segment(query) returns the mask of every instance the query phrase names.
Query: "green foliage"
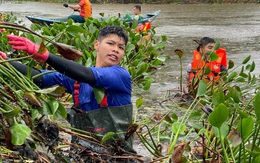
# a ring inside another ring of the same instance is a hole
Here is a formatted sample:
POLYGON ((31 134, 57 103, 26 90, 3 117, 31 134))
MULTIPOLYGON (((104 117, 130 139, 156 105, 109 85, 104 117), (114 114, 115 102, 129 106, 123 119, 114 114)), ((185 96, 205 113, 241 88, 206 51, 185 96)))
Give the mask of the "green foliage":
POLYGON ((229 113, 228 115, 228 111, 225 105, 224 104, 220 104, 217 108, 216 107, 212 113, 211 113, 209 117, 209 121, 211 125, 216 127, 219 128, 220 128, 223 123, 225 122, 228 117, 229 113))
POLYGON ((24 144, 25 139, 30 135, 31 131, 31 129, 27 126, 23 124, 18 124, 15 120, 15 124, 9 128, 12 135, 11 141, 13 145, 20 145, 24 144))
MULTIPOLYGON (((206 80, 202 77, 195 81, 196 85, 195 91, 192 95, 195 99, 187 106, 177 102, 164 108, 168 111, 165 115, 152 126, 154 133, 153 137, 157 137, 157 146, 161 143, 169 144, 167 147, 167 153, 163 156, 168 157, 161 162, 169 162, 171 158, 178 156, 187 157, 192 155, 191 162, 199 160, 202 156, 205 160, 212 162, 220 161, 221 162, 247 162, 252 163, 259 159, 260 153, 260 125, 259 121, 260 107, 260 92, 259 88, 260 82, 259 77, 253 74, 255 69, 255 61, 250 62, 250 56, 247 56, 240 64, 236 65, 233 61, 229 61, 228 71, 216 81, 206 80), (179 144, 176 142, 190 142, 190 148, 186 148, 186 153, 179 153, 179 144), (199 147, 203 150, 196 151, 199 147), (193 151, 198 152, 194 155, 193 151), (174 117, 168 116, 173 114, 174 117)), ((203 73, 207 73, 206 66, 203 73)), ((184 94, 181 99, 186 98, 184 94)), ((150 120, 147 124, 153 123, 150 120)))
MULTIPOLYGON (((45 41, 47 39, 63 44, 67 45, 82 52, 83 57, 75 61, 85 66, 91 66, 95 65, 96 54, 94 50, 94 43, 98 36, 99 30, 106 26, 113 25, 122 26, 129 35, 129 42, 126 47, 125 55, 120 65, 128 69, 132 77, 132 81, 134 85, 148 91, 154 79, 150 75, 152 71, 163 64, 165 60, 163 53, 167 36, 155 36, 155 27, 152 28, 153 33, 150 40, 146 40, 139 34, 135 33, 137 22, 131 26, 125 22, 119 21, 118 17, 111 17, 101 22, 97 19, 91 18, 87 19, 85 23, 81 24, 75 23, 71 20, 66 23, 55 23, 51 26, 41 26, 37 24, 32 24, 30 29, 43 36, 45 40, 32 33, 24 32, 23 28, 8 27, 0 24, 0 28, 6 28, 5 32, 0 34, 1 51, 6 52, 9 58, 8 62, 0 60, 0 107, 0 111, 4 118, 8 123, 10 118, 13 118, 20 123, 22 120, 24 124, 13 124, 9 129, 12 133, 12 143, 15 145, 22 145, 30 135, 38 121, 40 116, 46 116, 52 120, 56 120, 60 118, 66 118, 67 112, 63 104, 63 99, 58 97, 64 96, 65 88, 55 86, 51 88, 43 89, 38 88, 30 77, 31 68, 46 69, 46 64, 37 63, 29 57, 22 51, 12 51, 11 47, 8 45, 6 35, 9 34, 24 36, 38 44, 44 43, 46 47, 51 53, 59 55, 57 52, 57 48, 45 41), (26 77, 21 74, 8 63, 10 60, 18 60, 29 66, 26 77), (30 119, 24 111, 28 112, 30 119), (6 94, 6 89, 10 90, 6 94), (32 122, 28 120, 29 118, 32 122)), ((95 89, 94 91, 98 102, 102 101, 104 94, 104 90, 95 89)), ((113 137, 113 133, 108 133, 102 138, 102 143, 113 137)), ((137 101, 137 106, 141 107, 143 100, 141 99, 137 101)), ((14 18, 7 16, 9 22, 16 21, 14 18)), ((4 127, 8 128, 8 125, 4 127)))

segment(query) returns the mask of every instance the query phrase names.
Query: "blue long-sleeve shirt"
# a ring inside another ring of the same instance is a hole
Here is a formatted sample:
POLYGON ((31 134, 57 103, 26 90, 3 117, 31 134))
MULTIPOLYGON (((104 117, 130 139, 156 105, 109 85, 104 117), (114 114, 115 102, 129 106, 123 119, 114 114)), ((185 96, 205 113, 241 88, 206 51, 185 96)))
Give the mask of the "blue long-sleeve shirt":
MULTIPOLYGON (((93 73, 95 79, 95 83, 92 88, 89 84, 85 83, 80 83, 79 94, 79 104, 81 109, 87 111, 94 110, 100 108, 100 105, 98 104, 93 91, 93 87, 103 88, 107 97, 108 106, 119 106, 124 105, 131 104, 131 89, 132 91, 131 77, 129 73, 125 68, 118 66, 111 66, 113 67, 98 68, 94 67, 90 67, 93 73)), ((52 73, 48 73, 43 76, 43 87, 49 87, 55 85, 60 85, 66 87, 66 92, 72 94, 74 100, 74 86, 75 80, 72 79, 58 72, 54 72, 52 73)), ((44 70, 41 71, 44 72, 44 70)))

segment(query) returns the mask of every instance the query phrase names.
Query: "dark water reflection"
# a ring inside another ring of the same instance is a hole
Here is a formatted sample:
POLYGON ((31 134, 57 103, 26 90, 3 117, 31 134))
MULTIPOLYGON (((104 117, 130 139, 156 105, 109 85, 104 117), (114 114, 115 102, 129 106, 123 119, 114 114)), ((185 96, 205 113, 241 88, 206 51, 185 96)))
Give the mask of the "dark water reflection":
MULTIPOLYGON (((191 60, 192 52, 196 45, 192 40, 207 36, 212 37, 221 41, 221 46, 227 50, 228 55, 228 59, 232 59, 236 64, 240 63, 243 58, 248 55, 252 55, 252 59, 255 61, 257 66, 260 64, 260 47, 259 43, 260 37, 260 4, 188 4, 166 4, 162 5, 142 5, 143 12, 151 12, 158 9, 162 10, 160 15, 155 20, 152 24, 158 26, 156 29, 158 35, 168 35, 168 42, 165 53, 171 57, 167 62, 165 66, 158 71, 155 76, 155 82, 152 86, 151 90, 144 94, 151 99, 160 99, 167 90, 176 88, 178 86, 179 82, 180 67, 178 59, 173 52, 177 48, 181 49, 185 54, 183 63, 184 62, 185 67, 191 60)), ((61 3, 43 3, 35 2, 13 3, 8 2, 0 5, 0 12, 13 12, 19 18, 24 20, 25 24, 30 25, 29 21, 25 19, 25 15, 45 17, 54 17, 52 18, 63 17, 72 14, 71 10, 63 7, 61 3)), ((123 16, 126 13, 132 13, 134 4, 93 4, 93 17, 99 17, 99 13, 103 12, 107 15, 116 15, 120 12, 123 16)), ((259 73, 258 67, 256 67, 257 71, 255 73, 259 73)))

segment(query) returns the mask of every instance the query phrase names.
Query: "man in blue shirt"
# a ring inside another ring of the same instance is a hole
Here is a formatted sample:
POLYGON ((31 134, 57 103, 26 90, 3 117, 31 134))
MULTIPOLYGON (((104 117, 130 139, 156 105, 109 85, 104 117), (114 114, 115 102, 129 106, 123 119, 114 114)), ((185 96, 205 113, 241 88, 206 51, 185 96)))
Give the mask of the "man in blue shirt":
MULTIPOLYGON (((74 106, 85 111, 91 111, 90 114, 94 109, 98 115, 100 107, 114 108, 120 108, 120 106, 131 106, 131 89, 132 91, 131 77, 128 71, 119 65, 124 55, 126 46, 128 41, 128 37, 121 27, 115 26, 107 26, 100 30, 98 38, 94 44, 94 47, 97 53, 96 62, 95 67, 87 67, 75 62, 50 53, 47 51, 42 54, 37 54, 39 46, 26 38, 17 36, 9 35, 6 37, 11 41, 7 42, 16 50, 24 50, 36 60, 40 62, 46 62, 59 72, 48 73, 34 79, 34 82, 41 88, 49 87, 55 85, 60 85, 65 87, 67 92, 73 95, 74 102, 74 106), (104 89, 105 95, 100 105, 96 99, 93 90, 94 87, 104 89)), ((23 74, 27 74, 26 66, 16 62, 10 62, 13 66, 23 74)), ((103 127, 96 129, 94 125, 94 128, 90 130, 94 132, 103 131, 99 133, 105 134, 111 130, 117 130, 103 127)), ((128 117, 123 117, 128 126, 131 122, 132 118, 132 106, 130 111, 126 111, 128 117)), ((32 70, 32 76, 36 75, 47 70, 32 70)), ((108 125, 113 125, 114 120, 113 116, 109 122, 99 122, 108 125)), ((86 129, 85 125, 90 125, 82 123, 80 129, 86 129)), ((5 53, 0 53, 2 59, 7 57, 2 55, 5 53)), ((98 118, 102 120, 102 115, 98 118)), ((127 127, 123 129, 126 132, 127 127)), ((100 109, 100 111, 104 111, 104 109, 100 109)), ((112 131, 115 132, 119 131, 112 131)))

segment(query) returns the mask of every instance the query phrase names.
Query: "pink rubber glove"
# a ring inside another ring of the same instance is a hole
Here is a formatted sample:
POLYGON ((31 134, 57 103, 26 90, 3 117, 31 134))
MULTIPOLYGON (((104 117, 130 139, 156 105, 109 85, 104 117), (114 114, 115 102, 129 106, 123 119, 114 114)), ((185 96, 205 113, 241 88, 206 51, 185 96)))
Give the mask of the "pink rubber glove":
POLYGON ((0 51, 0 57, 5 60, 7 59, 7 56, 4 52, 0 51))
POLYGON ((7 37, 10 41, 7 43, 13 46, 11 47, 16 50, 22 50, 26 51, 30 56, 31 54, 33 58, 38 61, 42 63, 46 61, 48 59, 49 55, 48 49, 42 54, 37 53, 39 49, 40 46, 34 43, 28 39, 27 38, 11 35, 7 35, 7 37))

